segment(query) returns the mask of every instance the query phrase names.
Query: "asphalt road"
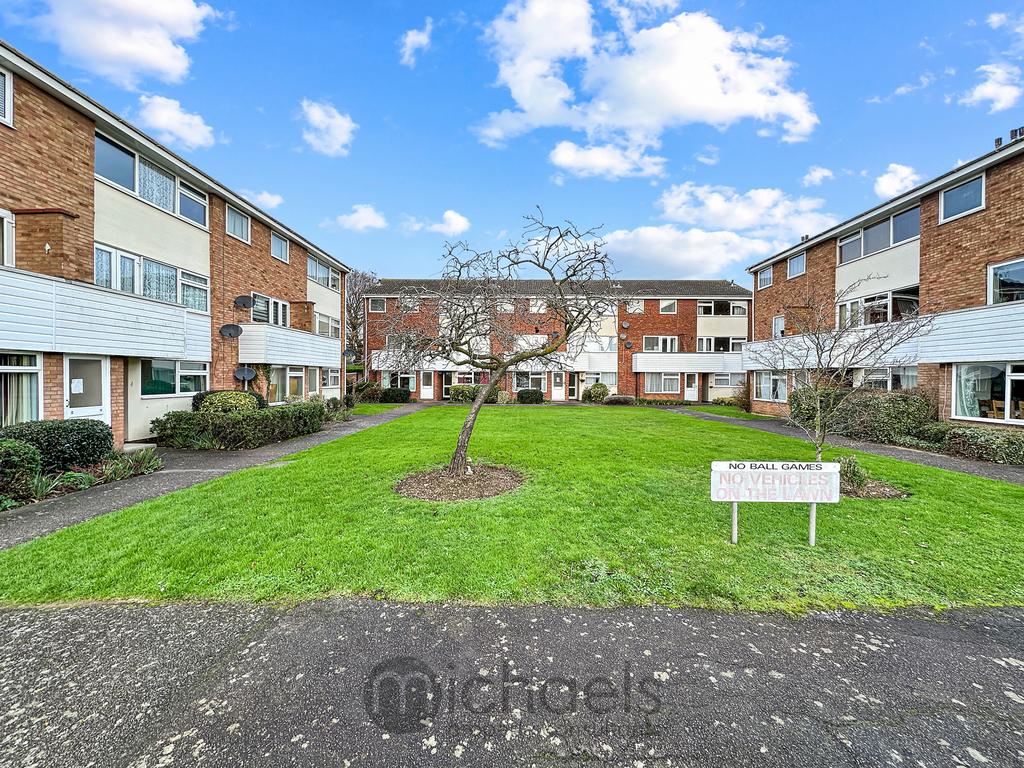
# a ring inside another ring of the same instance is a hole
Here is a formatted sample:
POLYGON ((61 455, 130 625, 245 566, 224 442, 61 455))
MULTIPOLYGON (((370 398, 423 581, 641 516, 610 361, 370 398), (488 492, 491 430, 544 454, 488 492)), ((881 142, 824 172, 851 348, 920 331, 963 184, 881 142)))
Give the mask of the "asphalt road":
POLYGON ((657 766, 992 766, 1024 764, 1024 609, 900 613, 884 616, 835 611, 802 617, 644 608, 612 610, 414 606, 362 600, 336 599, 289 608, 229 605, 96 605, 0 611, 0 766, 249 766, 576 765, 657 766))

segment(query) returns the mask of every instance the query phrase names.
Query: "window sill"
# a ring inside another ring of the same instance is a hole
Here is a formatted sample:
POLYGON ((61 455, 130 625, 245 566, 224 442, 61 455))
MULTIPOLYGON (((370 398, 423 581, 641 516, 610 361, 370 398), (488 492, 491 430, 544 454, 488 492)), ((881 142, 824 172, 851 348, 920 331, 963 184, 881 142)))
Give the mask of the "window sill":
POLYGON ((961 421, 988 425, 993 426, 1024 426, 1024 419, 1011 419, 1007 420, 1003 419, 989 419, 981 417, 968 417, 953 415, 950 420, 957 421, 961 421))
POLYGON ((245 244, 248 246, 251 246, 251 238, 248 240, 242 238, 230 232, 226 231, 225 230, 225 234, 229 237, 245 244))
POLYGON ((976 213, 984 211, 987 209, 987 205, 982 205, 983 206, 963 212, 947 218, 943 218, 939 220, 938 225, 940 226, 944 224, 958 220, 976 213))
POLYGON ((149 401, 150 400, 177 399, 192 398, 198 393, 180 393, 160 394, 144 395, 140 394, 140 399, 149 401))

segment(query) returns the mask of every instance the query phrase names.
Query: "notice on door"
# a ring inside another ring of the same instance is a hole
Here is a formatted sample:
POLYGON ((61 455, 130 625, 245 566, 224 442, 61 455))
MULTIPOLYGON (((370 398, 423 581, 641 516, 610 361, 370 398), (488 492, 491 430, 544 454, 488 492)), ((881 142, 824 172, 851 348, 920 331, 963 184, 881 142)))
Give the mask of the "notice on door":
POLYGON ((840 499, 840 467, 838 463, 810 462, 721 461, 712 463, 711 484, 711 500, 721 502, 824 503, 838 503, 840 499))
POLYGON ((70 384, 70 394, 79 395, 84 393, 84 379, 80 378, 72 378, 70 384))

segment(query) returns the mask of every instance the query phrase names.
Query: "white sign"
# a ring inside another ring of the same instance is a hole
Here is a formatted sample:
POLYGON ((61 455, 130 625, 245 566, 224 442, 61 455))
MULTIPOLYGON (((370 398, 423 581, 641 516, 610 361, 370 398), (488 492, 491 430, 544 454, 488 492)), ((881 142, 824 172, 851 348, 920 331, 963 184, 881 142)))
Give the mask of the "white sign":
POLYGON ((711 488, 712 501, 735 502, 820 503, 838 503, 840 499, 840 465, 836 463, 800 462, 721 461, 712 463, 711 488))
POLYGON ((70 393, 72 394, 79 395, 84 393, 84 379, 80 378, 72 378, 71 383, 70 393))

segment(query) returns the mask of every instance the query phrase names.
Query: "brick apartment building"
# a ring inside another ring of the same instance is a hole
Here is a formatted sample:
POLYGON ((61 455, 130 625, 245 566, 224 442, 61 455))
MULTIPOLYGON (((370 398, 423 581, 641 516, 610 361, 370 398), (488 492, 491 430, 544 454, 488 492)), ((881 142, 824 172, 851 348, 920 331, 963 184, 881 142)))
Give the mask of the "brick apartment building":
POLYGON ((889 322, 911 313, 934 316, 930 330, 871 367, 855 371, 853 385, 883 389, 918 388, 933 395, 942 418, 968 420, 993 425, 1024 425, 1024 141, 1020 138, 748 268, 754 279, 753 342, 744 349, 744 367, 750 372, 753 410, 764 413, 785 413, 787 396, 796 380, 793 371, 760 371, 755 353, 760 341, 792 333, 795 315, 810 297, 835 303, 835 322, 862 325, 889 322))
POLYGON ((342 394, 345 265, 12 48, 0 45, 0 425, 38 419, 95 418, 111 424, 117 443, 147 438, 151 420, 169 411, 189 408, 192 393, 208 389, 246 388, 247 368, 270 376, 258 386, 278 402, 322 392, 326 397, 342 394))
MULTIPOLYGON (((611 392, 652 399, 706 401, 735 394, 745 382, 740 346, 750 338, 750 291, 725 280, 624 280, 616 282, 616 294, 626 297, 616 302, 614 312, 603 318, 598 333, 584 341, 581 352, 572 359, 545 365, 532 364, 508 373, 501 386, 512 395, 520 389, 541 389, 548 400, 565 401, 579 400, 585 387, 600 380, 611 392)), ((365 352, 370 377, 384 386, 408 388, 418 400, 447 400, 452 385, 487 382, 487 372, 433 358, 412 370, 391 370, 388 363, 387 337, 402 302, 413 302, 417 312, 398 315, 402 322, 437 325, 439 319, 436 301, 419 297, 435 295, 440 281, 411 279, 385 279, 364 298, 366 323, 365 352)), ((558 330, 542 298, 546 284, 542 281, 520 280, 521 295, 510 309, 521 320, 523 336, 558 330)))

